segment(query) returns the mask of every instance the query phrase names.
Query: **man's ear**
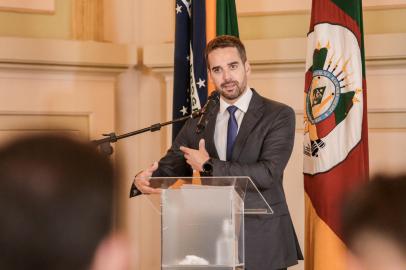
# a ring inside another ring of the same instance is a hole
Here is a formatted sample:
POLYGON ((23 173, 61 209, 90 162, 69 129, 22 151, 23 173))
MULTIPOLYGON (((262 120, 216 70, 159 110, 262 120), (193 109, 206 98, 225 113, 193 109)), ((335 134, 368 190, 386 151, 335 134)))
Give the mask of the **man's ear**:
POLYGON ((246 60, 245 65, 244 63, 246 74, 249 75, 250 75, 251 71, 251 67, 249 62, 250 61, 246 60))
POLYGON ((90 270, 126 270, 130 269, 130 249, 128 241, 123 236, 116 233, 112 233, 100 242, 94 254, 93 261, 90 270))

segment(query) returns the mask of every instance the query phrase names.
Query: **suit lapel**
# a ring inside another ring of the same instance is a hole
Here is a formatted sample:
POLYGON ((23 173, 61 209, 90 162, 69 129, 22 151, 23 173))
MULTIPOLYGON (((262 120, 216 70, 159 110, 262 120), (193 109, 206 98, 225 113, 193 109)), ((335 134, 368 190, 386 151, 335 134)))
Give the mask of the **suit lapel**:
POLYGON ((214 141, 214 136, 216 121, 220 106, 217 103, 217 105, 212 111, 208 119, 209 119, 208 123, 204 132, 204 136, 206 145, 206 148, 209 154, 209 156, 217 159, 219 158, 216 147, 214 141))
POLYGON ((251 132, 263 115, 263 101, 261 97, 256 93, 254 89, 252 89, 253 93, 247 112, 245 114, 234 145, 232 155, 232 160, 237 161, 243 149, 248 137, 251 132))

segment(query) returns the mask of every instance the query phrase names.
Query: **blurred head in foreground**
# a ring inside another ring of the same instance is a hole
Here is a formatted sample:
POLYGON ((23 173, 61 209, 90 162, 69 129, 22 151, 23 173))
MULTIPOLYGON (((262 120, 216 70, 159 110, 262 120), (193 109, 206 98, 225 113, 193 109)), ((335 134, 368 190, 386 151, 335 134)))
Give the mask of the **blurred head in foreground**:
POLYGON ((112 231, 112 222, 114 179, 113 169, 108 159, 98 154, 95 148, 71 138, 51 135, 42 135, 19 139, 1 148, 0 153, 0 269, 14 270, 31 269, 55 269, 78 270, 127 269, 127 249, 125 241, 112 231))
POLYGON ((349 263, 349 269, 378 270, 395 270, 406 269, 406 175, 394 177, 380 176, 376 177, 362 188, 353 194, 346 203, 343 212, 343 232, 346 243, 350 250, 349 263))

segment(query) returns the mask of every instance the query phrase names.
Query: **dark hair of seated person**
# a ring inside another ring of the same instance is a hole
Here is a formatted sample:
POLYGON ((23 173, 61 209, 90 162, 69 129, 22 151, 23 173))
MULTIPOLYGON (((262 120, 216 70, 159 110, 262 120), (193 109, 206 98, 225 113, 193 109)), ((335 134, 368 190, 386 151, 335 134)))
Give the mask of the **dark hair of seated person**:
POLYGON ((354 251, 355 241, 364 233, 372 233, 384 237, 392 242, 406 255, 406 175, 392 176, 387 176, 381 175, 375 177, 365 185, 355 192, 350 195, 343 208, 342 217, 342 227, 344 239, 349 248, 354 251))
POLYGON ((25 270, 29 269, 44 270, 50 269, 73 270, 88 269, 91 265, 95 250, 105 236, 111 232, 112 227, 113 185, 114 175, 112 166, 109 160, 99 154, 93 146, 65 136, 47 135, 40 135, 16 140, 0 148, 0 269, 9 270, 25 270))

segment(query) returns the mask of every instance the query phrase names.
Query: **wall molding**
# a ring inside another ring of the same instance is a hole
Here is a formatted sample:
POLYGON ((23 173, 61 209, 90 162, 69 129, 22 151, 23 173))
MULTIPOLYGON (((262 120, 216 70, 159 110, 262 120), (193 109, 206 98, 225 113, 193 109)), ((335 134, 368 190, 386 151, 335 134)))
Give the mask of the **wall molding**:
POLYGON ((121 71, 130 67, 136 66, 138 62, 137 48, 132 45, 128 45, 88 41, 61 40, 49 39, 22 38, 12 37, 0 37, 0 66, 8 68, 16 68, 21 69, 25 68, 34 69, 77 70, 77 69, 86 70, 95 70, 113 72, 121 71))
POLYGON ((43 0, 39 1, 23 0, 0 0, 0 11, 6 11, 26 13, 40 13, 51 14, 55 13, 55 0, 43 0))
POLYGON ((26 112, 22 113, 2 112, 0 110, 0 120, 1 124, 0 133, 9 132, 16 132, 14 133, 23 132, 41 132, 45 131, 62 132, 77 132, 84 138, 89 138, 89 130, 90 114, 82 113, 83 114, 75 113, 50 113, 26 112))
MULTIPOLYGON (((248 40, 244 41, 249 59, 253 70, 264 70, 281 69, 283 70, 290 69, 304 70, 305 66, 306 48, 306 38, 281 38, 277 39, 257 40, 248 40)), ((385 34, 365 35, 366 64, 374 66, 381 65, 406 65, 406 33, 397 33, 393 34, 385 34)), ((143 52, 143 65, 159 73, 165 73, 172 72, 173 68, 173 59, 174 43, 164 44, 145 46, 143 52)))
POLYGON ((102 82, 114 84, 116 82, 117 72, 121 72, 121 69, 102 69, 90 68, 92 69, 81 68, 79 71, 77 67, 60 67, 59 69, 55 67, 26 65, 17 65, 13 64, 8 66, 0 63, 0 79, 17 80, 24 81, 22 80, 39 81, 58 81, 62 82, 77 81, 83 81, 102 82))
MULTIPOLYGON (((283 1, 273 0, 252 0, 248 1, 244 0, 237 0, 236 3, 239 16, 262 16, 266 15, 287 14, 306 14, 310 13, 312 0, 287 0, 283 1)), ((363 9, 366 10, 392 9, 401 8, 406 8, 406 0, 363 0, 363 9)))

